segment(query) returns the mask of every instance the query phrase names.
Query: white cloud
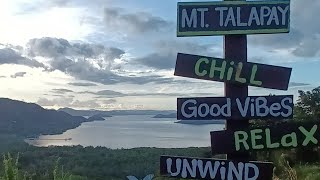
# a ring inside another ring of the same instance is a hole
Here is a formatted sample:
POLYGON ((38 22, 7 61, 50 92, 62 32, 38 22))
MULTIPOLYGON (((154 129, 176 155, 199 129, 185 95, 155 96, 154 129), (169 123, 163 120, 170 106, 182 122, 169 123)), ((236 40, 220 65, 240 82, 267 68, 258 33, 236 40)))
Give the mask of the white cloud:
POLYGON ((89 26, 82 25, 80 22, 82 15, 87 12, 82 8, 65 8, 59 7, 48 9, 45 11, 33 14, 16 14, 17 8, 22 3, 12 1, 11 3, 8 3, 1 1, 0 8, 0 20, 1 24, 0 37, 0 42, 15 44, 24 44, 30 39, 38 37, 44 37, 48 36, 64 38, 75 40, 80 40, 84 37, 91 33, 94 29, 89 26))

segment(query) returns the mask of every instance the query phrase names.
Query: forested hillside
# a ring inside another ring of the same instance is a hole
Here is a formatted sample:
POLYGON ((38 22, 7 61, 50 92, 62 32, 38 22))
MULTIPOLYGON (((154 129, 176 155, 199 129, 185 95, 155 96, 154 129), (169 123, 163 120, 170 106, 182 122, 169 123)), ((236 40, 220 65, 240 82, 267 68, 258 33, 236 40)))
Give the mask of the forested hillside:
POLYGON ((35 137, 41 134, 58 134, 70 129, 74 128, 78 126, 82 123, 88 121, 86 118, 72 116, 64 112, 53 110, 49 110, 45 109, 38 105, 33 103, 27 103, 20 101, 13 100, 4 98, 0 98, 0 133, 17 134, 26 137, 35 137))

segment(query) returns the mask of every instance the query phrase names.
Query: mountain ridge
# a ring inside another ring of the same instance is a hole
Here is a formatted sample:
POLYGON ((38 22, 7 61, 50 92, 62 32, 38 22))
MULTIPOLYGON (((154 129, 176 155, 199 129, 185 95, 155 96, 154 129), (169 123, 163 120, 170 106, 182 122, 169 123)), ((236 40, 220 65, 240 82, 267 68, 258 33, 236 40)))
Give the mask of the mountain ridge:
POLYGON ((75 128, 81 125, 81 123, 88 121, 85 117, 73 116, 65 112, 58 111, 51 109, 46 109, 35 103, 29 103, 17 100, 13 100, 8 98, 0 98, 0 133, 16 134, 22 136, 28 137, 32 137, 42 135, 59 134, 65 132, 66 130, 75 128))
POLYGON ((88 116, 90 117, 95 115, 99 115, 105 117, 115 116, 128 115, 150 115, 165 114, 169 114, 176 113, 176 111, 172 110, 113 110, 109 111, 95 110, 78 110, 70 108, 61 108, 57 110, 60 111, 62 111, 74 116, 88 116))

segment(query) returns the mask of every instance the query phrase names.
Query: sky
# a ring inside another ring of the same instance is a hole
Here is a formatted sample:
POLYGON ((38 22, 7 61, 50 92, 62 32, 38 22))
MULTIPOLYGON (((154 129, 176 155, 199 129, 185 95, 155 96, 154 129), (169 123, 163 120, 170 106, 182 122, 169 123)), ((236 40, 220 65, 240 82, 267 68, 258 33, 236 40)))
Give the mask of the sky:
MULTIPOLYGON (((137 109, 176 110, 176 101, 178 97, 215 97, 224 96, 224 84, 220 82, 207 81, 173 76, 177 52, 223 58, 223 36, 187 37, 176 37, 177 9, 177 0, 63 0, 0 0, 0 91, 1 97, 36 103, 46 108, 62 108, 111 110, 116 109, 137 109)), ((249 95, 269 95, 270 93, 280 95, 293 95, 297 99, 299 90, 307 91, 320 86, 319 75, 320 59, 320 24, 316 19, 316 13, 320 7, 320 1, 313 0, 309 2, 298 0, 291 0, 291 23, 290 34, 248 35, 248 61, 293 68, 288 91, 277 90, 249 87, 249 95)))

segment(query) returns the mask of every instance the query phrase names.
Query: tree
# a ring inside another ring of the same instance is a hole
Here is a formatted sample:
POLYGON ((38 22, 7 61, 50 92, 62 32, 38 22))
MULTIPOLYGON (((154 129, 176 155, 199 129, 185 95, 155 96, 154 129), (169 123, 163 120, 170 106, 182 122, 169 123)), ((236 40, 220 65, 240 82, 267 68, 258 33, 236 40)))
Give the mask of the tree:
POLYGON ((307 121, 310 120, 318 120, 316 119, 320 117, 320 86, 310 91, 307 91, 305 92, 301 90, 297 91, 299 92, 299 96, 296 109, 295 110, 295 116, 297 120, 307 121))
MULTIPOLYGON (((295 109, 295 119, 299 121, 318 121, 320 116, 320 86, 312 90, 304 92, 303 90, 298 91, 299 95, 297 105, 295 109)), ((308 162, 314 162, 318 161, 319 157, 317 151, 313 148, 306 147, 302 147, 297 149, 297 153, 296 155, 298 160, 308 162)))

